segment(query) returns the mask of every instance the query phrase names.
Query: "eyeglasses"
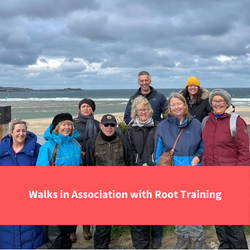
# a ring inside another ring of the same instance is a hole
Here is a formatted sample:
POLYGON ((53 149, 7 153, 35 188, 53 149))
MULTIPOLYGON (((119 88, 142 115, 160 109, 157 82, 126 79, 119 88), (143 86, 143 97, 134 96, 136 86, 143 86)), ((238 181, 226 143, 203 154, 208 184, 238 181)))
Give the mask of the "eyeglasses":
POLYGON ((148 109, 138 109, 140 110, 136 110, 141 113, 144 112, 148 112, 148 109))
POLYGON ((115 127, 117 125, 113 124, 103 124, 106 128, 107 127, 110 125, 111 127, 115 127))
POLYGON ((175 107, 175 106, 179 107, 183 105, 182 101, 181 103, 178 103, 170 105, 170 107, 175 107))
POLYGON ((217 101, 218 100, 212 100, 213 105, 214 104, 219 103, 220 104, 224 104, 225 102, 225 100, 221 100, 217 101))

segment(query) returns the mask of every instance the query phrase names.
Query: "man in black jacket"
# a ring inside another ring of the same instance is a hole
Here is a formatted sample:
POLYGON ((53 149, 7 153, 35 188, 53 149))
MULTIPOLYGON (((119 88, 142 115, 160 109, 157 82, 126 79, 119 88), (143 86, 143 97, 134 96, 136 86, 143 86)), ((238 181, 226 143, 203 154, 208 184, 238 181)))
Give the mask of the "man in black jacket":
MULTIPOLYGON (((100 125, 99 125, 101 130, 98 134, 89 139, 87 143, 86 150, 86 162, 88 166, 134 166, 133 159, 129 144, 125 135, 116 132, 117 121, 113 115, 107 114, 102 117, 100 125)), ((110 225, 102 226, 96 226, 96 229, 94 237, 94 249, 107 249, 110 243, 110 239, 111 227, 110 225)))
POLYGON ((134 99, 140 95, 142 95, 147 98, 153 109, 154 113, 153 115, 154 119, 160 122, 162 120, 161 116, 165 111, 167 107, 167 102, 166 97, 162 94, 158 92, 152 87, 150 86, 151 82, 151 77, 149 73, 145 71, 141 71, 138 75, 138 84, 140 87, 136 93, 132 96, 130 98, 128 103, 127 104, 126 109, 124 115, 124 120, 127 125, 131 120, 131 116, 130 118, 131 112, 131 107, 133 99, 134 99))

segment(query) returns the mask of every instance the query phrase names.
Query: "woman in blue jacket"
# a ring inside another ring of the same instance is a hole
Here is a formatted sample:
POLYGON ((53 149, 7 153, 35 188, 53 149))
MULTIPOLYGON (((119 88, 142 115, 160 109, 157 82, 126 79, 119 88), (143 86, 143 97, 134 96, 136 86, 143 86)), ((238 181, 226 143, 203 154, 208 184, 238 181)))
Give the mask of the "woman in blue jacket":
MULTIPOLYGON (((37 139, 36 135, 28 131, 27 130, 27 123, 19 119, 13 119, 10 125, 10 134, 6 135, 1 141, 0 146, 0 166, 35 166, 40 146, 37 142, 36 143, 37 139)), ((43 237, 43 233, 42 226, 30 225, 0 225, 0 249, 34 249, 39 247, 44 244, 43 237)))
MULTIPOLYGON (((174 166, 193 166, 200 165, 203 153, 203 147, 201 135, 201 122, 191 116, 190 116, 185 98, 180 93, 172 93, 169 97, 168 104, 169 102, 168 108, 165 115, 166 119, 159 123, 156 130, 155 137, 155 163, 157 164, 162 153, 164 152, 168 152, 172 149, 178 135, 182 128, 184 129, 176 145, 174 156, 173 155, 174 166)), ((191 243, 189 236, 192 238, 194 247, 196 249, 201 249, 204 243, 204 233, 202 225, 178 225, 174 227, 177 235, 177 240, 176 249, 185 249, 190 247, 191 243)))
MULTIPOLYGON (((55 116, 52 122, 44 134, 44 138, 48 141, 41 146, 36 166, 78 166, 82 164, 81 153, 81 145, 77 142, 75 138, 79 136, 78 130, 74 130, 73 121, 71 114, 67 113, 62 113, 55 116)), ((44 248, 64 249, 71 248, 72 244, 70 237, 75 228, 74 226, 56 225, 49 225, 47 226, 43 226, 45 243, 44 248)))

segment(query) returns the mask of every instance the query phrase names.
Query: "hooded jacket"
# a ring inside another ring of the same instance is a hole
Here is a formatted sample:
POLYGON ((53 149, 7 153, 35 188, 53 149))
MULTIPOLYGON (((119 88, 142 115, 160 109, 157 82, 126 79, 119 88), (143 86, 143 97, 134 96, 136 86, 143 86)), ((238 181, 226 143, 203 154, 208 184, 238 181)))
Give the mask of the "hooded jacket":
POLYGON ((135 164, 139 166, 144 164, 145 162, 149 166, 154 166, 154 156, 153 158, 154 150, 154 138, 156 129, 159 122, 154 120, 154 126, 150 127, 145 127, 133 126, 133 122, 130 123, 127 129, 126 134, 127 137, 131 148, 132 153, 134 157, 135 164), (147 140, 145 142, 145 137, 148 132, 147 140))
POLYGON ((202 165, 211 166, 249 166, 250 161, 249 158, 249 139, 248 135, 247 126, 245 122, 242 118, 238 117, 236 123, 236 130, 235 139, 231 136, 230 127, 230 116, 234 111, 234 107, 230 106, 221 117, 216 118, 214 112, 210 112, 204 128, 202 133, 202 137, 204 145, 204 152, 202 160, 202 165))
POLYGON ((201 135, 201 123, 196 119, 191 116, 191 121, 188 125, 187 119, 181 124, 179 124, 179 118, 174 116, 170 116, 158 124, 156 131, 155 138, 155 164, 157 165, 160 157, 163 152, 168 152, 172 149, 176 139, 181 129, 184 127, 184 129, 176 145, 175 150, 174 157, 173 155, 174 166, 191 166, 191 162, 194 156, 198 156, 201 161, 203 153, 203 145, 201 135))
MULTIPOLYGON (((161 113, 162 115, 165 111, 167 107, 167 101, 166 97, 162 94, 157 92, 154 88, 150 86, 151 92, 147 95, 145 96, 151 105, 152 108, 154 112, 153 114, 153 118, 158 121, 160 122, 162 120, 161 117, 161 113)), ((142 95, 141 92, 141 88, 139 88, 137 92, 132 96, 130 98, 128 103, 127 104, 126 109, 124 115, 124 120, 126 124, 129 124, 132 118, 130 117, 131 113, 131 107, 133 98, 134 99, 140 95, 142 95)))
POLYGON ((188 110, 190 114, 191 115, 195 118, 202 122, 203 118, 207 116, 210 111, 211 113, 212 109, 212 108, 209 103, 209 99, 210 91, 206 89, 202 88, 200 88, 202 92, 201 101, 199 104, 193 104, 192 107, 188 104, 188 96, 184 94, 185 90, 186 89, 181 90, 179 93, 183 95, 187 102, 188 106, 188 110))
POLYGON ((52 130, 52 124, 50 124, 50 125, 46 131, 45 130, 44 136, 45 140, 47 140, 45 144, 44 143, 40 149, 36 165, 39 166, 50 166, 49 163, 50 159, 52 155, 52 152, 56 144, 60 145, 59 146, 57 152, 55 165, 58 166, 79 166, 82 162, 80 155, 81 155, 81 147, 79 143, 77 142, 75 138, 79 136, 79 134, 76 129, 71 136, 64 136, 58 133, 56 136, 54 133, 55 132, 50 130, 52 130))
POLYGON ((37 160, 39 149, 41 145, 37 143, 37 138, 35 134, 31 132, 28 131, 28 136, 25 141, 24 147, 15 155, 13 149, 11 145, 11 138, 9 134, 2 138, 0 145, 0 166, 35 166, 37 160))

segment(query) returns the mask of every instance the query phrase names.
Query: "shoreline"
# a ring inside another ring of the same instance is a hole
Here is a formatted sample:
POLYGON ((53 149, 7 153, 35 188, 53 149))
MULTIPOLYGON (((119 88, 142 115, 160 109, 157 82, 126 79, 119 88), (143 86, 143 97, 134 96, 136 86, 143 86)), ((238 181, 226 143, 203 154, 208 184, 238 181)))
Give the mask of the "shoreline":
MULTIPOLYGON (((43 134, 48 127, 49 125, 52 121, 53 117, 48 117, 50 118, 44 118, 28 119, 24 120, 28 122, 28 130, 36 134, 43 134)), ((235 107, 236 111, 240 116, 240 117, 244 119, 248 126, 249 124, 250 126, 250 107, 235 107)), ((117 113, 112 113, 112 115, 114 115, 118 121, 122 121, 123 120, 124 112, 121 112, 117 113)), ((100 121, 101 119, 104 114, 95 114, 94 117, 96 120, 100 121)))

